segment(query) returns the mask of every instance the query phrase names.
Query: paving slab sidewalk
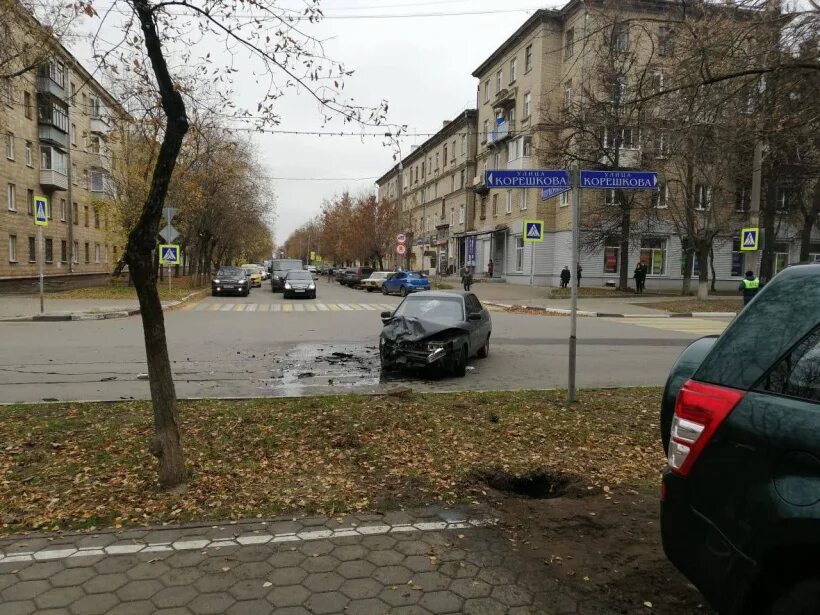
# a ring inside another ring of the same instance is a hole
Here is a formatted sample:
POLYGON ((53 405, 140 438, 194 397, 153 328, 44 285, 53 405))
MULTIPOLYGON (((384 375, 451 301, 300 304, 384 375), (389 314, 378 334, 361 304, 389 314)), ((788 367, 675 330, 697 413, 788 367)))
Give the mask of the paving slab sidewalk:
POLYGON ((130 614, 174 613, 178 615, 337 613, 353 614, 450 613, 612 613, 590 595, 580 595, 547 578, 543 571, 529 569, 484 510, 429 508, 380 514, 349 515, 342 518, 319 517, 222 524, 204 524, 85 534, 14 537, 0 541, 0 602, 4 615, 19 613, 130 614))
MULTIPOLYGON (((45 312, 40 314, 39 296, 6 296, 0 298, 0 321, 61 320, 82 320, 116 318, 131 316, 139 314, 140 308, 137 300, 120 299, 116 300, 81 299, 67 299, 45 298, 45 312)), ((163 309, 169 309, 194 298, 203 291, 197 291, 179 301, 162 301, 163 309)))

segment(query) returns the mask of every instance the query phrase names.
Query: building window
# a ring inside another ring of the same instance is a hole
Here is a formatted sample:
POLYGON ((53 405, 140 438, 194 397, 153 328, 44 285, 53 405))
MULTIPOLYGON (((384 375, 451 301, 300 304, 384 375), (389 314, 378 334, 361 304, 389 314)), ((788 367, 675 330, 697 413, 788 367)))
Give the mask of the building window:
POLYGON ((532 93, 528 92, 524 94, 523 103, 523 119, 526 120, 530 118, 531 112, 531 94, 532 93))
POLYGON ((65 199, 61 199, 60 202, 60 220, 64 222, 66 221, 67 210, 66 201, 65 199))
POLYGON ((84 169, 83 175, 84 181, 84 186, 86 190, 90 190, 90 178, 88 169, 84 169))
POLYGON ((530 157, 532 154, 532 137, 528 135, 523 137, 522 142, 522 155, 525 157, 530 157))
POLYGON ((664 183, 661 183, 657 190, 654 191, 653 200, 654 207, 657 209, 664 209, 668 207, 669 191, 668 184, 664 183))
POLYGON ((38 105, 38 115, 40 123, 52 126, 62 132, 69 133, 69 123, 68 108, 61 103, 54 100, 41 98, 38 105))
POLYGON ((569 58, 573 55, 574 51, 574 28, 571 28, 566 31, 565 36, 565 43, 564 48, 565 54, 565 58, 569 58))
POLYGON ((25 146, 25 159, 26 165, 30 167, 33 166, 33 155, 32 151, 33 147, 33 143, 29 141, 26 141, 25 146))
POLYGON ((486 198, 482 197, 480 201, 480 210, 479 208, 480 219, 482 220, 486 219, 486 198))
POLYGON ((512 213, 512 207, 513 195, 512 190, 508 190, 506 194, 506 202, 505 213, 509 214, 512 213))
POLYGON ((5 104, 11 107, 13 104, 12 86, 11 79, 7 78, 2 78, 2 99, 5 104))
POLYGON ((603 146, 607 149, 613 149, 617 147, 620 149, 640 149, 640 130, 637 128, 623 128, 618 131, 608 126, 604 132, 603 146))
POLYGON ((101 248, 100 244, 96 243, 94 249, 95 263, 98 264, 101 262, 101 248))
POLYGON ((711 209, 713 196, 713 191, 712 187, 704 184, 696 184, 695 189, 695 209, 699 211, 703 211, 711 209))
POLYGON ((748 210, 750 205, 751 191, 749 184, 740 184, 736 185, 735 200, 735 211, 738 213, 744 213, 748 210))
POLYGON ((510 84, 515 83, 517 76, 517 58, 513 57, 510 62, 510 84))
POLYGON ((451 147, 451 162, 455 164, 456 156, 456 141, 455 138, 452 142, 451 147))
POLYGON ((76 124, 72 123, 70 129, 71 142, 72 146, 76 147, 77 145, 77 131, 76 124))
POLYGON ((668 157, 671 151, 670 136, 667 131, 659 131, 657 134, 657 150, 656 154, 657 158, 664 158, 668 157))
POLYGON ((484 84, 484 88, 485 98, 484 96, 485 104, 489 102, 491 97, 490 90, 490 82, 488 79, 484 84))
POLYGON ((465 184, 465 170, 462 169, 460 172, 459 181, 459 189, 464 188, 465 184))
POLYGON ((519 203, 520 211, 527 211, 527 189, 520 189, 519 192, 520 197, 519 198, 519 203))
POLYGON ((776 188, 775 203, 777 213, 785 213, 791 210, 796 196, 796 192, 791 186, 779 186, 776 188))
POLYGON ((7 205, 9 211, 17 211, 16 206, 16 188, 15 184, 9 183, 7 186, 7 205))
POLYGON ((87 229, 89 226, 89 208, 86 204, 86 206, 84 206, 84 225, 87 229))
POLYGON ((741 239, 739 236, 732 239, 731 265, 731 275, 737 277, 744 276, 744 255, 740 248, 741 248, 741 239))
POLYGON ((463 224, 464 223, 465 215, 465 204, 460 204, 459 209, 458 220, 459 224, 463 224))
POLYGON ((494 155, 494 168, 496 169, 500 169, 501 167, 501 156, 500 152, 496 152, 494 155))
POLYGON ((532 51, 532 45, 528 45, 525 50, 525 72, 529 72, 532 68, 532 62, 533 58, 532 51))
POLYGON ((673 29, 668 25, 660 25, 658 33, 658 54, 662 57, 669 57, 673 55, 674 51, 673 29))
POLYGON ((15 160, 15 150, 14 146, 15 136, 13 132, 7 132, 6 136, 5 151, 7 159, 11 160, 15 160))
POLYGON ((26 91, 23 96, 25 117, 28 119, 32 119, 33 117, 32 104, 32 100, 30 92, 26 91))
POLYGON ((13 263, 17 263, 17 239, 16 235, 9 235, 8 252, 8 256, 9 262, 13 263))
POLYGON ((27 214, 33 216, 34 214, 34 191, 30 189, 27 192, 27 201, 26 199, 27 207, 27 214))
POLYGON ((509 141, 507 146, 508 156, 507 160, 510 162, 515 160, 519 158, 520 154, 520 139, 514 139, 509 141))
POLYGON ((92 153, 96 154, 100 154, 101 152, 100 140, 98 136, 94 135, 89 138, 89 148, 92 153))
POLYGON ((612 31, 612 49, 616 52, 626 52, 629 47, 629 22, 622 22, 614 25, 612 31))
POLYGON ((515 246, 516 254, 516 271, 521 272, 523 271, 524 253, 524 241, 522 236, 516 236, 516 242, 515 246))
POLYGON ((93 212, 94 218, 94 228, 99 230, 100 226, 100 217, 98 208, 95 207, 93 212))
POLYGON ((79 242, 75 240, 74 242, 73 240, 72 255, 72 259, 73 263, 78 264, 79 262, 79 242))
POLYGON ((53 263, 53 240, 50 238, 45 238, 45 263, 53 263))
POLYGON ((649 237, 642 238, 640 257, 641 262, 647 266, 647 274, 660 276, 665 274, 667 241, 665 238, 649 237))
POLYGON ((567 207, 569 204, 569 191, 564 191, 566 192, 561 193, 559 197, 559 206, 562 207, 567 207))
POLYGON ((498 194, 493 194, 492 205, 492 215, 497 218, 498 212, 498 194))
POLYGON ((444 143, 443 150, 443 166, 447 167, 448 161, 448 145, 444 143))
POLYGON ((64 65, 60 62, 52 60, 43 64, 40 71, 41 76, 48 77, 55 83, 61 87, 64 87, 65 81, 65 70, 64 65))
POLYGON ((90 263, 90 244, 89 242, 85 242, 84 246, 85 250, 85 263, 88 264, 90 263))
POLYGON ((52 170, 64 175, 67 169, 67 163, 68 159, 66 154, 55 147, 43 145, 40 148, 41 158, 41 162, 40 166, 42 170, 52 170))
POLYGON ((465 156, 467 152, 466 151, 466 135, 462 133, 461 138, 461 150, 460 152, 462 156, 465 156))
POLYGON ((78 174, 77 165, 74 163, 72 163, 71 170, 72 183, 75 185, 78 185, 78 174))
POLYGON ((628 96, 628 81, 626 75, 617 75, 613 81, 612 100, 613 104, 618 105, 622 105, 626 100, 628 96))
POLYGON ((488 137, 489 131, 489 120, 485 119, 483 123, 483 133, 482 131, 483 137, 482 142, 486 142, 488 137))
POLYGON ((91 113, 91 117, 96 118, 102 118, 102 104, 100 99, 93 95, 90 99, 91 113))
POLYGON ((606 274, 617 274, 619 269, 620 255, 620 243, 616 237, 608 236, 605 239, 603 272, 606 274))
POLYGON ((604 191, 604 199, 605 205, 612 206, 617 205, 617 196, 615 190, 610 189, 604 191))
POLYGON ((774 274, 778 273, 788 265, 790 261, 789 256, 789 243, 775 243, 774 248, 774 274))
POLYGON ((60 262, 63 263, 67 263, 67 241, 65 240, 61 240, 61 251, 60 262))
POLYGON ((569 108, 572 103, 573 94, 572 89, 572 81, 570 80, 564 83, 564 98, 563 100, 565 108, 569 108))
POLYGON ((79 224, 79 210, 78 203, 74 201, 73 206, 73 215, 72 217, 74 226, 79 224))
POLYGON ((72 82, 70 84, 70 100, 72 105, 75 104, 76 92, 76 84, 72 82))
POLYGON ((650 78, 650 94, 658 94, 663 91, 664 87, 664 72, 654 72, 650 78))
POLYGON ((502 90, 503 86, 503 69, 497 71, 496 76, 496 93, 498 93, 502 90))
POLYGON ((28 236, 28 254, 29 252, 28 258, 29 262, 36 262, 37 258, 36 249, 36 239, 32 236, 28 236))

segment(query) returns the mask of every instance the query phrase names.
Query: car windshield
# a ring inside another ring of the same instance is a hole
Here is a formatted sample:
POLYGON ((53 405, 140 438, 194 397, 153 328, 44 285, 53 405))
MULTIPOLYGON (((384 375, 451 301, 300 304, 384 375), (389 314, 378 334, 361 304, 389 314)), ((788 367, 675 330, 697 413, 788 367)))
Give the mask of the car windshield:
POLYGON ((396 311, 395 315, 399 316, 421 318, 421 319, 441 321, 463 321, 463 305, 460 297, 436 297, 412 296, 405 299, 396 311))
POLYGON ((243 270, 237 267, 221 267, 217 273, 217 277, 227 277, 244 276, 245 274, 243 270))
POLYGON ((287 279, 292 280, 312 280, 312 277, 309 272, 305 271, 291 271, 286 275, 287 279))
POLYGON ((407 279, 423 279, 423 276, 417 273, 412 272, 407 274, 407 279))
POLYGON ((372 274, 371 274, 370 278, 373 279, 381 279, 385 278, 387 274, 382 272, 376 272, 372 274))

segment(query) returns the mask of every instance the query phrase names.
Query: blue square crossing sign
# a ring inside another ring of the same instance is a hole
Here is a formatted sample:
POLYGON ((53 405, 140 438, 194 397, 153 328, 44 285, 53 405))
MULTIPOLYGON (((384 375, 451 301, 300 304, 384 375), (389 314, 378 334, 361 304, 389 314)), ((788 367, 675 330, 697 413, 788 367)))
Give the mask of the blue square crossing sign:
POLYGON ((759 228, 753 227, 751 228, 743 228, 741 234, 741 240, 740 251, 755 251, 759 249, 759 228))
POLYGON ((48 198, 44 196, 34 196, 34 221, 37 226, 48 226, 48 198))
POLYGON ((159 246, 160 254, 160 265, 177 265, 181 264, 179 244, 162 244, 159 246))
POLYGON ((524 242, 544 242, 544 220, 534 220, 530 219, 528 220, 524 220, 524 234, 523 238, 524 242))

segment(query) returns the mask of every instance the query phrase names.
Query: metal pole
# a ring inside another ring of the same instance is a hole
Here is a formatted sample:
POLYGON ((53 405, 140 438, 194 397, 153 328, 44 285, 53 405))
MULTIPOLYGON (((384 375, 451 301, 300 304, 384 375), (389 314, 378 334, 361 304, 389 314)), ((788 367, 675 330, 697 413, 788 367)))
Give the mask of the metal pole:
MULTIPOLYGON (((531 264, 530 268, 531 272, 530 279, 530 287, 534 286, 534 258, 535 244, 529 241, 530 245, 531 259, 531 264)), ((526 228, 525 231, 526 234, 526 228)), ((542 231, 543 233, 543 228, 542 231)))
MULTIPOLYGON (((398 180, 397 193, 398 198, 397 203, 397 233, 401 233, 402 229, 401 225, 402 215, 403 184, 403 162, 401 158, 401 151, 399 146, 398 180)), ((397 269, 401 268, 402 255, 396 253, 397 269)))
MULTIPOLYGON (((753 156, 752 183, 750 199, 750 226, 755 227, 759 227, 762 174, 763 143, 761 140, 757 140, 754 147, 753 156)), ((762 259, 760 256, 760 250, 763 247, 762 236, 759 236, 760 243, 758 252, 754 255, 757 259, 757 266, 753 268, 759 273, 762 266, 762 259)), ((741 237, 741 242, 743 241, 743 237, 741 237)), ((752 268, 747 266, 746 268, 752 268)))
POLYGON ((40 305, 40 313, 44 313, 44 284, 43 263, 45 255, 45 250, 42 230, 42 226, 38 226, 38 242, 40 246, 39 271, 39 283, 40 305))
POLYGON ((579 243, 580 209, 581 205, 580 186, 580 168, 579 163, 573 172, 572 184, 573 188, 572 233, 572 276, 571 293, 571 319, 569 343, 569 361, 567 402, 573 404, 576 400, 576 358, 578 291, 579 243))

